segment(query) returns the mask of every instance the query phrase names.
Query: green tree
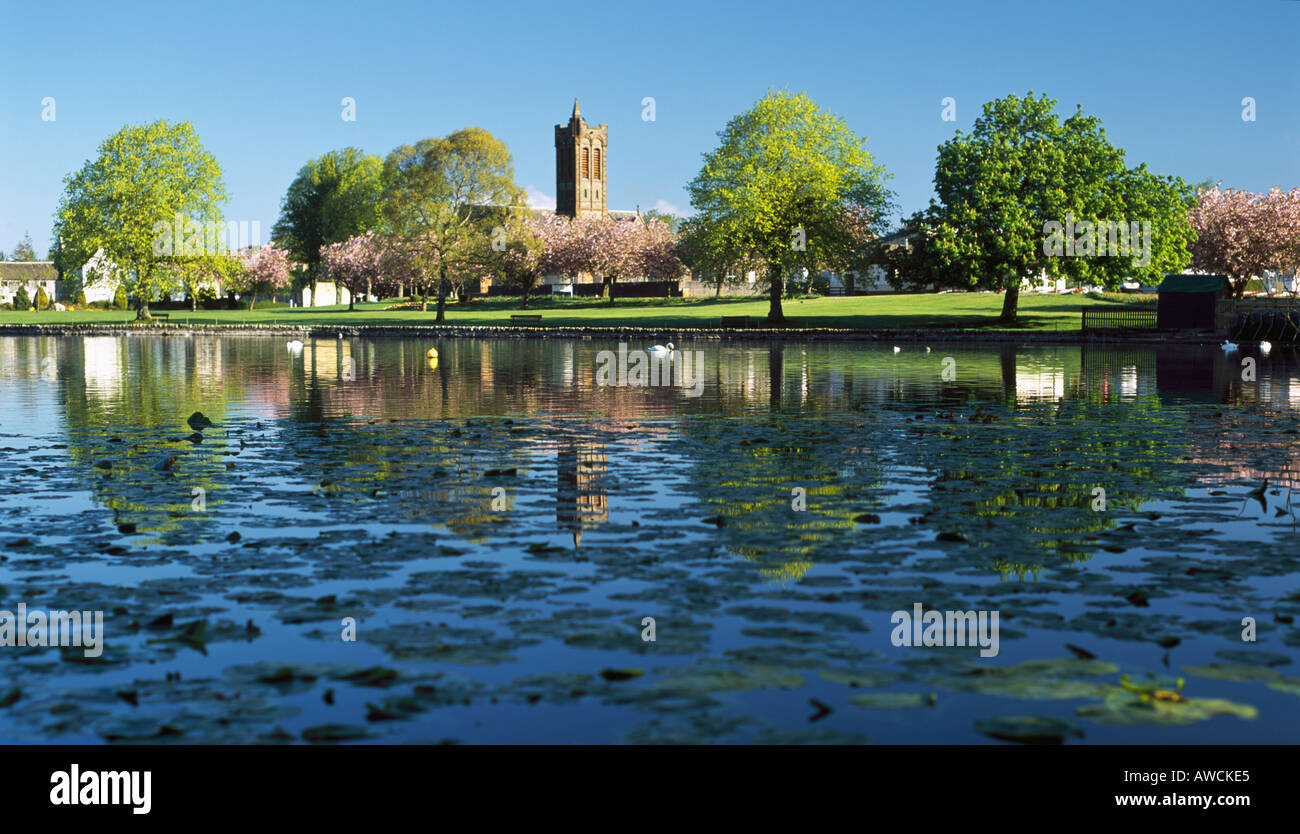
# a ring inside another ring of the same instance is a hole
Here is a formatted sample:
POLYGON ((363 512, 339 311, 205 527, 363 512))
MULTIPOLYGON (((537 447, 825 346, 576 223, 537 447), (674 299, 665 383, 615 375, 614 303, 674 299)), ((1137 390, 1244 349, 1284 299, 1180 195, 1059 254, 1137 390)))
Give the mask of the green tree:
POLYGON ((43 286, 38 284, 33 306, 39 311, 49 310, 51 304, 50 299, 43 286))
POLYGON ((381 221, 380 209, 383 163, 378 157, 369 155, 356 148, 348 147, 308 161, 299 171, 282 200, 280 217, 272 228, 272 239, 287 252, 294 262, 304 265, 310 277, 319 274, 321 246, 343 241, 376 229, 381 221))
POLYGON ((28 262, 37 260, 36 254, 29 233, 25 233, 23 238, 14 249, 12 253, 12 260, 28 262))
POLYGON ((699 244, 701 251, 755 256, 765 264, 770 294, 769 323, 783 323, 782 301, 785 273, 800 266, 813 270, 824 264, 847 264, 863 244, 851 219, 870 215, 871 226, 884 222, 879 210, 888 203, 884 168, 874 162, 865 145, 838 116, 820 109, 805 93, 770 92, 749 110, 733 118, 719 135, 720 146, 706 154, 702 170, 688 187, 700 227, 714 242, 699 244))
POLYGON ((32 306, 30 297, 25 284, 22 284, 17 290, 14 297, 14 309, 18 311, 26 311, 32 306))
POLYGON ((493 228, 504 225, 511 208, 522 205, 522 192, 515 183, 511 156, 506 145, 486 130, 468 127, 443 138, 427 138, 413 146, 403 145, 390 152, 384 163, 384 213, 389 253, 396 253, 421 296, 434 279, 438 288, 436 321, 444 321, 446 295, 453 279, 473 271, 474 253, 484 240, 491 237, 493 228))
MULTIPOLYGON (((138 302, 137 318, 147 319, 149 301, 173 289, 172 274, 162 266, 172 254, 172 231, 190 238, 183 243, 187 251, 196 242, 190 229, 208 230, 220 227, 220 204, 227 198, 219 164, 203 147, 191 124, 160 121, 142 126, 128 125, 106 140, 99 148, 99 156, 65 179, 65 190, 57 213, 54 238, 70 251, 72 262, 83 262, 101 248, 115 269, 110 271, 138 302)), ((109 280, 108 274, 94 280, 109 280)))
POLYGON ((113 308, 120 310, 125 310, 129 308, 129 300, 128 295, 124 286, 119 284, 116 289, 113 301, 113 308))
POLYGON ((88 306, 88 301, 84 289, 82 289, 77 291, 75 303, 77 307, 83 309, 88 306))
POLYGON ((218 295, 218 288, 225 290, 242 275, 243 267, 238 258, 230 254, 210 254, 198 256, 173 258, 165 267, 172 275, 172 284, 181 288, 188 298, 191 311, 197 311, 198 301, 214 298, 218 295))
POLYGON ((986 104, 970 135, 960 133, 939 147, 934 186, 938 199, 925 214, 927 255, 933 256, 937 272, 954 285, 1005 291, 1001 322, 1015 324, 1021 283, 1043 274, 1115 286, 1126 277, 1152 277, 1187 264, 1186 244, 1192 239, 1187 217, 1192 192, 1181 179, 1157 177, 1141 166, 1129 170, 1124 164, 1124 152, 1108 142, 1100 121, 1079 111, 1062 123, 1054 112, 1056 101, 1030 93, 1025 97, 1009 96, 986 104), (1092 228, 1096 222, 1151 222, 1150 257, 1117 257, 1097 254, 1098 237, 1075 257, 1073 239, 1058 251, 1052 239, 1056 228, 1092 228))

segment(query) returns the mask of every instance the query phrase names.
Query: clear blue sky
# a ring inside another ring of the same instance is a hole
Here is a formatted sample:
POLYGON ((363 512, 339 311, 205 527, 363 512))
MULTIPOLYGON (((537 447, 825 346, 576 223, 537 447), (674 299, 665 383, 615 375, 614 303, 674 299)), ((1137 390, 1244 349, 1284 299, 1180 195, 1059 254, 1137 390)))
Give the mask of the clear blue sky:
POLYGON ((229 195, 226 219, 260 221, 266 240, 286 186, 306 159, 349 144, 381 156, 400 144, 477 125, 506 141, 514 156, 518 183, 554 198, 553 125, 566 121, 576 95, 588 120, 610 124, 609 207, 668 206, 690 211, 685 187, 726 121, 773 87, 807 92, 820 105, 843 116, 890 172, 903 211, 921 209, 930 199, 936 147, 958 128, 968 131, 983 102, 1011 93, 1046 92, 1066 115, 1078 104, 1102 119, 1111 141, 1157 172, 1256 190, 1300 186, 1300 2, 1285 0, 1054 3, 1036 2, 713 2, 591 3, 349 2, 85 3, 0 0, 0 113, 0 250, 8 252, 27 230, 44 257, 64 177, 95 155, 98 144, 124 124, 189 119, 223 168, 229 195), (1248 95, 1257 101, 1257 121, 1243 122, 1241 100, 1248 95), (956 123, 941 121, 941 99, 957 99, 956 123), (340 119, 344 96, 357 99, 356 122, 340 119), (641 100, 656 99, 657 120, 643 122, 641 100), (56 100, 56 121, 41 121, 44 97, 56 100))

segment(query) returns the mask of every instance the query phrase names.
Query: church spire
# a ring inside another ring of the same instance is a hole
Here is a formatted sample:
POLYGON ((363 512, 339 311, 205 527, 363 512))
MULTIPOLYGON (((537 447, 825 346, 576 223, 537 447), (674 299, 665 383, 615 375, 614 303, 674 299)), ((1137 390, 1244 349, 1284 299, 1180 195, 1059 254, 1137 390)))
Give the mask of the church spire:
POLYGON ((575 97, 573 109, 571 119, 578 119, 580 116, 580 114, 577 97, 575 97))

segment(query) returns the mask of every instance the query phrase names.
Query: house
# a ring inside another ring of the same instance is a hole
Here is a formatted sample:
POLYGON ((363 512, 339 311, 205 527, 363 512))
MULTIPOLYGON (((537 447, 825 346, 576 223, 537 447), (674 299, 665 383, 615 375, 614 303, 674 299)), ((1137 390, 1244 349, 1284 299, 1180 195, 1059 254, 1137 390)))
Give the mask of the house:
POLYGON ((20 288, 26 287, 29 299, 34 303, 38 288, 43 288, 51 303, 55 302, 58 271, 51 261, 13 262, 0 262, 0 303, 12 304, 20 288))

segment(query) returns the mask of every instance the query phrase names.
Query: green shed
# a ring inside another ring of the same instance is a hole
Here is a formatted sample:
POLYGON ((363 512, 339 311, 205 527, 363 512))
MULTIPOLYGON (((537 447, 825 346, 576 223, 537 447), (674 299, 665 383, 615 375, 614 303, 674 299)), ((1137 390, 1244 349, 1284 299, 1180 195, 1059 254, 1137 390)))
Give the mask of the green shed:
POLYGON ((1214 330, 1216 326, 1216 304, 1219 299, 1231 297, 1230 283, 1225 276, 1208 275, 1169 274, 1158 287, 1157 328, 1162 329, 1214 330))

